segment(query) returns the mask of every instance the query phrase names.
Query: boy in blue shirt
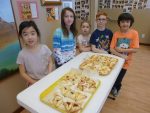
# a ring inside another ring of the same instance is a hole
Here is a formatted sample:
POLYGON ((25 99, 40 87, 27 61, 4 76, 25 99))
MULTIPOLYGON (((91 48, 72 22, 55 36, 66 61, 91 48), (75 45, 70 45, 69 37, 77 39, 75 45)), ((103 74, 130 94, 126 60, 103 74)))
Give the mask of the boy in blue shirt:
POLYGON ((110 53, 110 43, 113 35, 112 31, 106 28, 107 20, 107 14, 103 12, 98 12, 96 16, 97 29, 92 33, 90 40, 91 47, 93 52, 100 53, 110 53))

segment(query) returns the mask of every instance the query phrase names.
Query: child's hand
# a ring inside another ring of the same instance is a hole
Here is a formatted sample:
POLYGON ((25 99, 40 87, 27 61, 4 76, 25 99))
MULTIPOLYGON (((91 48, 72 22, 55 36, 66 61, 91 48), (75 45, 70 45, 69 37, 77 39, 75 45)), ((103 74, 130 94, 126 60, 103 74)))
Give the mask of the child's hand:
POLYGON ((120 53, 121 51, 122 53, 122 48, 116 47, 115 50, 120 53))
POLYGON ((108 52, 103 50, 104 55, 105 54, 108 54, 108 52))

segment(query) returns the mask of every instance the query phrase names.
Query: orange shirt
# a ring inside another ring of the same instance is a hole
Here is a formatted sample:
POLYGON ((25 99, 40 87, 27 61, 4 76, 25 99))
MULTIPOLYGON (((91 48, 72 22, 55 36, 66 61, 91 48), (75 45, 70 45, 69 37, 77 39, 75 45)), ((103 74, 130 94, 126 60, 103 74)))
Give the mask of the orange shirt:
MULTIPOLYGON (((127 33, 123 33, 119 31, 115 32, 112 39, 110 47, 111 48, 115 49, 117 47, 123 48, 126 49, 134 48, 132 49, 139 48, 139 39, 138 32, 136 30, 132 29, 130 29, 127 33)), ((124 65, 123 68, 126 69, 127 69, 131 61, 132 57, 132 53, 120 53, 128 56, 128 60, 126 60, 124 65)))

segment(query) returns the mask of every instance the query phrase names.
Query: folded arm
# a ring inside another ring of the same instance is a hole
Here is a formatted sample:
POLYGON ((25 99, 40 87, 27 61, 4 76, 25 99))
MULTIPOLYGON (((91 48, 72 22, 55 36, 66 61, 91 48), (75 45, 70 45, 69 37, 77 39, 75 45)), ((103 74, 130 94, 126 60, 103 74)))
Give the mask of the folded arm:
POLYGON ((133 48, 126 49, 120 48, 119 49, 118 47, 114 49, 118 52, 121 52, 132 53, 136 53, 137 51, 137 49, 133 48))
POLYGON ((117 49, 111 48, 110 49, 111 53, 124 59, 127 60, 128 56, 122 54, 117 51, 115 50, 117 49))
POLYGON ((79 44, 79 50, 82 52, 86 52, 91 50, 91 46, 84 46, 81 44, 79 44))
POLYGON ((103 53, 107 54, 108 52, 98 48, 97 49, 95 45, 91 45, 92 51, 98 53, 103 53))

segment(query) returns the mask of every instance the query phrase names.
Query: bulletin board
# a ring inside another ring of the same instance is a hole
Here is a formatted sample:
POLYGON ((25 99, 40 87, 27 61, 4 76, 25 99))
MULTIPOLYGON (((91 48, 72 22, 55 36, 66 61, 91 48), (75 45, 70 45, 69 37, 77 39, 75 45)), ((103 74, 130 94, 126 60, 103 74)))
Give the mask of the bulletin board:
POLYGON ((75 0, 75 13, 77 18, 83 20, 90 20, 90 0, 75 0))
POLYGON ((140 9, 138 10, 143 9, 145 9, 147 4, 147 1, 149 0, 98 0, 98 10, 100 10, 104 8, 112 8, 110 9, 116 8, 123 9, 123 12, 132 12, 133 9, 140 9))

